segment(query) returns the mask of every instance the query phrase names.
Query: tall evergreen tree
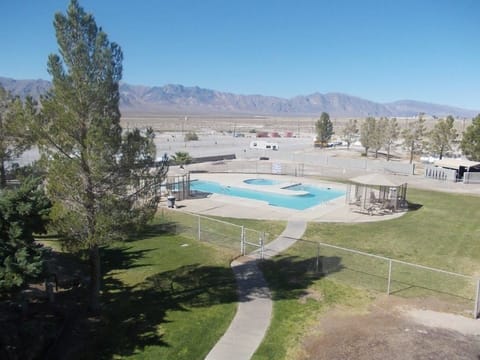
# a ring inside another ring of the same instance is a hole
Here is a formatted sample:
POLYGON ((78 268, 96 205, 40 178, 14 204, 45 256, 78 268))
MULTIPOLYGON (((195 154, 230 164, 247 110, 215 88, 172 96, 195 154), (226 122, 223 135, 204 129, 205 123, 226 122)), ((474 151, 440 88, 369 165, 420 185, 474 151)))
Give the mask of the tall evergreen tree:
POLYGON ((118 45, 109 41, 105 32, 98 28, 93 15, 86 13, 76 0, 71 0, 66 14, 56 13, 54 24, 60 55, 52 54, 48 60, 48 71, 52 77, 52 89, 42 101, 42 113, 37 130, 42 152, 48 160, 47 192, 53 202, 52 219, 57 230, 62 236, 68 249, 88 249, 90 268, 90 308, 95 311, 100 309, 101 270, 100 247, 114 240, 124 239, 132 228, 139 227, 151 218, 156 210, 159 199, 158 187, 166 173, 167 167, 165 160, 155 168, 155 146, 151 129, 144 133, 137 129, 123 133, 120 123, 119 100, 119 84, 122 74, 122 51, 118 45))
POLYGON ((387 161, 389 161, 390 160, 391 148, 394 143, 398 138, 400 132, 398 123, 396 118, 392 118, 392 119, 385 118, 383 121, 385 122, 384 127, 384 146, 387 151, 387 161))
POLYGON ((454 126, 454 118, 451 116, 449 116, 445 119, 441 119, 437 121, 432 130, 429 134, 429 145, 430 149, 442 159, 445 152, 452 149, 453 142, 457 139, 458 135, 456 130, 454 126))
POLYGON ((385 143, 386 132, 388 125, 388 119, 386 118, 381 118, 378 120, 375 119, 374 124, 373 132, 371 142, 373 150, 374 148, 375 154, 375 158, 378 158, 378 153, 385 143))
POLYGON ((321 147, 325 147, 332 136, 334 134, 333 129, 333 125, 331 121, 328 113, 324 112, 323 111, 320 117, 320 118, 315 124, 316 131, 317 135, 317 142, 321 144, 320 145, 321 147))
POLYGON ((376 119, 372 117, 367 117, 363 123, 362 124, 360 130, 360 141, 362 145, 365 149, 365 156, 368 156, 368 153, 369 149, 375 146, 375 141, 374 141, 376 134, 375 135, 376 129, 376 119))
POLYGON ((358 135, 359 130, 357 124, 357 120, 355 119, 349 119, 348 123, 344 127, 342 132, 343 138, 344 141, 347 142, 347 146, 348 150, 349 148, 354 140, 355 140, 357 135, 358 135))
POLYGON ((425 119, 420 115, 416 121, 411 124, 401 132, 404 139, 404 147, 409 151, 410 157, 410 163, 412 163, 414 154, 418 152, 423 148, 424 144, 424 138, 426 130, 425 123, 425 119))
POLYGON ((35 242, 33 234, 45 232, 45 227, 48 221, 48 214, 50 210, 50 203, 43 191, 39 186, 40 180, 29 178, 23 182, 20 188, 13 190, 0 190, 0 294, 9 295, 20 289, 30 281, 37 279, 43 273, 44 257, 44 248, 35 242))
POLYGON ((13 160, 31 146, 31 138, 28 134, 28 126, 30 121, 32 121, 32 117, 36 111, 34 102, 29 97, 24 105, 20 99, 12 97, 10 93, 0 86, 0 189, 5 187, 7 178, 7 163, 13 160))
POLYGON ((463 152, 470 160, 475 161, 480 161, 480 114, 473 119, 471 126, 470 124, 464 133, 460 146, 463 152))

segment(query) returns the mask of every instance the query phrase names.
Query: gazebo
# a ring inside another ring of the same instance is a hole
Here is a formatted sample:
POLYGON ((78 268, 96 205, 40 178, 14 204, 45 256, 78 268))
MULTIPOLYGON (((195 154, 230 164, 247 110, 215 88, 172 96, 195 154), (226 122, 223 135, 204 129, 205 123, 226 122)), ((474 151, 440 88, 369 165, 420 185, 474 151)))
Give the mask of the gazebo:
POLYGON ((406 196, 407 188, 407 183, 402 179, 382 174, 375 173, 356 177, 351 179, 347 187, 346 198, 346 202, 353 206, 354 210, 366 211, 370 214, 386 211, 395 212, 407 206, 406 196))

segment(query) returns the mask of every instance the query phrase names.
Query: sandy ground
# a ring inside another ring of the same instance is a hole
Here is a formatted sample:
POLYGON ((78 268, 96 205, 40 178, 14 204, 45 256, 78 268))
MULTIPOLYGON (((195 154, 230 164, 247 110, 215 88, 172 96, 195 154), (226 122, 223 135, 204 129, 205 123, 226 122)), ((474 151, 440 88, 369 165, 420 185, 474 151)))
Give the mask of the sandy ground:
POLYGON ((413 359, 480 359, 480 321, 438 311, 420 309, 429 301, 434 308, 441 309, 447 307, 436 299, 408 300, 402 299, 392 296, 377 299, 368 312, 361 314, 351 314, 343 309, 335 309, 321 318, 317 328, 312 330, 312 334, 304 339, 300 352, 299 359, 306 360, 323 360, 350 359, 365 360, 388 359, 394 360, 413 359))

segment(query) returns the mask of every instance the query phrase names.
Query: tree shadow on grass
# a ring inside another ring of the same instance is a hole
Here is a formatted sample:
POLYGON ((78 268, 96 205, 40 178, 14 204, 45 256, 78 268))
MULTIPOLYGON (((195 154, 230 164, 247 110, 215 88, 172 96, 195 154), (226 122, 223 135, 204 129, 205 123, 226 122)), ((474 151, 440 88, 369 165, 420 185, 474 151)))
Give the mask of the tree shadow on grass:
POLYGON ((176 222, 162 219, 159 219, 153 223, 146 224, 140 231, 133 231, 130 235, 129 239, 125 240, 126 243, 145 239, 149 239, 153 237, 159 237, 163 235, 176 235, 176 229, 178 225, 176 222))
POLYGON ((104 278, 108 276, 109 271, 119 271, 132 269, 147 266, 150 264, 138 264, 137 261, 145 257, 146 254, 151 251, 156 249, 151 249, 133 250, 132 251, 133 247, 125 246, 119 247, 106 247, 101 249, 102 269, 102 274, 104 278))
MULTIPOLYGON (((234 303, 238 301, 237 287, 231 269, 225 267, 190 264, 168 271, 161 272, 151 275, 141 283, 134 286, 128 286, 120 281, 109 271, 105 277, 103 301, 105 305, 105 310, 95 336, 97 343, 93 352, 99 358, 111 358, 115 356, 129 356, 141 351, 150 346, 170 347, 178 344, 168 344, 158 327, 169 322, 167 316, 170 311, 190 312, 193 308, 209 307, 219 304, 234 303)), ((260 265, 274 291, 274 299, 298 298, 308 292, 308 287, 323 275, 314 271, 316 257, 306 259, 293 256, 272 260, 265 260, 260 265)), ((121 250, 116 250, 114 258, 117 259, 113 268, 107 270, 123 271, 129 267, 139 253, 132 257, 129 250, 125 252, 126 259, 119 261, 122 254, 121 250)), ((329 264, 336 264, 335 269, 341 270, 340 258, 328 257, 329 264)), ((250 296, 241 296, 242 301, 249 301, 250 296)), ((198 331, 209 331, 200 327, 198 331)), ((258 291, 254 286, 252 291, 258 291)))
POLYGON ((407 201, 407 205, 408 211, 416 211, 422 208, 423 206, 422 204, 412 203, 414 202, 407 201))
POLYGON ((100 320, 93 332, 94 343, 86 358, 90 357, 110 359, 115 356, 129 356, 141 351, 150 346, 168 347, 172 345, 166 342, 163 334, 160 330, 160 326, 169 322, 166 318, 170 310, 188 312, 193 308, 214 306, 212 305, 237 302, 235 282, 230 268, 216 266, 204 266, 197 264, 182 266, 174 270, 157 273, 150 276, 138 285, 130 286, 115 277, 115 273, 121 272, 136 266, 135 261, 140 257, 144 256, 145 250, 137 252, 127 251, 123 249, 114 249, 113 253, 108 254, 109 249, 104 256, 104 265, 105 273, 102 299, 104 306, 104 311, 100 320), (111 261, 109 255, 113 255, 111 261))
MULTIPOLYGON (((104 281, 102 300, 104 306, 101 317, 93 318, 80 307, 76 308, 72 321, 68 322, 65 335, 60 338, 57 346, 49 358, 90 359, 110 359, 117 356, 124 357, 140 353, 150 346, 159 347, 179 346, 176 344, 168 344, 160 326, 170 323, 167 317, 170 311, 189 312, 195 308, 206 308, 219 304, 234 303, 238 302, 237 287, 231 269, 225 267, 194 264, 182 266, 176 269, 153 274, 137 285, 128 285, 120 280, 118 274, 138 267, 138 261, 145 257, 148 250, 133 251, 129 246, 102 249, 104 281)), ((306 294, 310 285, 323 275, 315 271, 316 256, 308 259, 293 256, 287 256, 261 262, 260 266, 268 280, 270 288, 274 291, 274 299, 298 298, 306 294)), ((335 265, 338 270, 342 268, 339 258, 329 257, 328 262, 335 265)), ((250 296, 242 296, 242 301, 249 301, 250 296)), ((208 331, 201 324, 198 331, 208 331)))
POLYGON ((308 258, 291 256, 279 256, 262 262, 260 267, 273 293, 273 300, 294 299, 307 295, 309 287, 316 281, 324 276, 322 272, 322 264, 329 263, 329 274, 340 271, 344 268, 341 262, 341 258, 336 256, 328 257, 319 256, 318 261, 316 256, 308 258))

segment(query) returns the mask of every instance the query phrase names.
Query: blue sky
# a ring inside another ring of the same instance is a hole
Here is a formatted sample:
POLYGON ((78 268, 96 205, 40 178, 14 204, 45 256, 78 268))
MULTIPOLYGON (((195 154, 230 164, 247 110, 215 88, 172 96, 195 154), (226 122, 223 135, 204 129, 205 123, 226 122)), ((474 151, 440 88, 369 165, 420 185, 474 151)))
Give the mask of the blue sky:
MULTIPOLYGON (((480 110, 480 0, 291 0, 136 0, 79 0, 86 11, 93 13, 98 24, 107 32, 110 40, 119 43, 124 53, 123 81, 134 84, 159 85, 173 83, 244 94, 257 94, 287 97, 314 93, 341 92, 379 102, 412 99, 480 110)), ((65 12, 69 0, 0 0, 0 35, 1 41, 0 75, 19 79, 32 78, 50 79, 46 69, 47 55, 57 50, 52 22, 55 11, 65 12)))

